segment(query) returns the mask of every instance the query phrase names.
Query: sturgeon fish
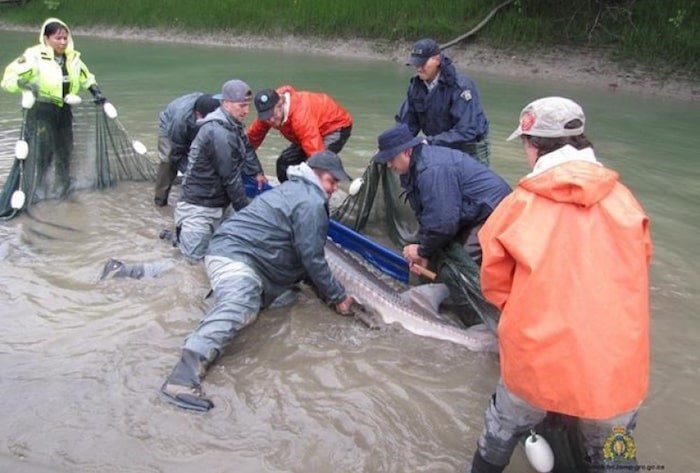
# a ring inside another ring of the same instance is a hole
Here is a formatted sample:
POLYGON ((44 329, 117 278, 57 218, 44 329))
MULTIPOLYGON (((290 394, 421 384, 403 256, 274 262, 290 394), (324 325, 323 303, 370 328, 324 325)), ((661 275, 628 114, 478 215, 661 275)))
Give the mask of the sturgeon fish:
POLYGON ((398 323, 407 330, 417 335, 448 341, 464 346, 474 352, 497 352, 497 340, 495 335, 482 324, 477 325, 464 329, 441 321, 438 312, 439 305, 450 293, 444 284, 428 284, 413 287, 404 293, 400 293, 376 276, 352 256, 329 239, 325 246, 325 256, 332 273, 345 288, 348 294, 353 296, 359 304, 379 316, 385 324, 398 323))

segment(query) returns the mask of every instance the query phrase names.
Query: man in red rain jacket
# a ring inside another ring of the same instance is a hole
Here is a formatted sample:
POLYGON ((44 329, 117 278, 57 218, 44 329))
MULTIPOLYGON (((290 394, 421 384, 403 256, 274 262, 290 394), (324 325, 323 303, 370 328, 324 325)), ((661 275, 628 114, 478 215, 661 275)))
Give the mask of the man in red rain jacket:
POLYGON ((280 153, 276 163, 277 176, 280 182, 287 180, 286 167, 306 161, 308 157, 326 148, 336 153, 340 152, 351 134, 352 120, 350 113, 325 93, 298 91, 288 84, 275 89, 264 89, 255 94, 254 103, 259 117, 249 126, 247 133, 251 145, 256 149, 262 144, 270 128, 275 128, 292 144, 280 153))

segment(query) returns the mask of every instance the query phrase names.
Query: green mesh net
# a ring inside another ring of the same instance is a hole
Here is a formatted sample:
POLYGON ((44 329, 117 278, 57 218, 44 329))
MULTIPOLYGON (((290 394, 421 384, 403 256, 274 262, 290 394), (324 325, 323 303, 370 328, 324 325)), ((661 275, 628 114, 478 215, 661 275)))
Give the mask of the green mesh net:
MULTIPOLYGON (((410 207, 403 198, 399 178, 384 165, 371 163, 362 176, 363 184, 359 192, 354 195, 349 195, 332 210, 332 217, 357 231, 361 231, 372 221, 374 228, 382 228, 394 244, 401 247, 416 242, 418 224, 410 207)), ((430 269, 438 274, 437 282, 445 283, 450 290, 449 304, 466 325, 483 322, 495 332, 499 315, 499 311, 484 299, 481 292, 479 275, 480 269, 459 243, 453 242, 436 254, 430 262, 430 269)))
POLYGON ((362 177, 363 184, 358 194, 346 196, 342 203, 333 209, 332 217, 357 231, 363 230, 369 222, 377 223, 382 221, 384 230, 388 234, 392 242, 400 246, 415 242, 418 225, 408 204, 401 198, 402 192, 398 178, 395 173, 389 171, 385 165, 375 164, 370 164, 366 169, 362 177))
POLYGON ((117 118, 109 118, 102 107, 89 103, 63 108, 46 103, 38 102, 28 110, 23 110, 23 120, 16 136, 26 142, 28 150, 25 160, 16 157, 4 183, 0 197, 0 219, 9 220, 39 201, 64 197, 77 190, 93 188, 99 189, 113 186, 123 180, 142 181, 155 181, 157 165, 144 154, 138 154, 135 148, 144 153, 143 145, 131 140, 126 129, 117 118), (24 199, 17 195, 23 193, 24 199))

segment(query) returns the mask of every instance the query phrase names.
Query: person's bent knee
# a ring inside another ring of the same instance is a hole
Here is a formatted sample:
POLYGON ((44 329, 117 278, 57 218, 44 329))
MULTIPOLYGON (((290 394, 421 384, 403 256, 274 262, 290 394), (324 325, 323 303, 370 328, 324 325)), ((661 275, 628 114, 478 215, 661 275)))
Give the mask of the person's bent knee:
POLYGON ((181 253, 189 262, 199 262, 203 260, 206 254, 211 238, 211 234, 205 233, 182 231, 179 236, 179 242, 178 246, 181 253))

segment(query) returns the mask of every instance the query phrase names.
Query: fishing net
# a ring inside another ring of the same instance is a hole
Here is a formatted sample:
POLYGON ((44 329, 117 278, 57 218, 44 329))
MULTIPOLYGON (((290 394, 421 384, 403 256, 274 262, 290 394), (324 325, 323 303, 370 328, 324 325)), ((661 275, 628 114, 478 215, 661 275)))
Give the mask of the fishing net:
POLYGON ((124 180, 141 181, 155 181, 157 165, 144 154, 138 154, 135 149, 145 153, 143 145, 130 139, 127 131, 118 119, 108 117, 104 108, 90 102, 70 107, 58 107, 47 103, 37 102, 28 110, 23 110, 24 116, 17 136, 22 138, 28 146, 25 159, 15 158, 0 193, 0 219, 9 220, 41 200, 62 198, 77 190, 111 187, 124 180), (25 195, 23 206, 17 194, 25 195))
MULTIPOLYGON (((343 201, 332 209, 332 217, 358 232, 363 230, 370 222, 380 224, 372 226, 379 228, 383 225, 383 229, 394 244, 401 247, 417 241, 418 224, 410 207, 404 199, 398 176, 384 165, 372 163, 366 169, 362 177, 363 185, 355 195, 347 195, 343 201)), ((478 265, 468 254, 461 244, 453 242, 436 254, 430 262, 430 268, 438 274, 437 282, 445 283, 450 289, 449 306, 467 326, 483 322, 495 332, 500 312, 483 298, 479 279, 480 269, 478 265)))
POLYGON ((393 243, 402 246, 415 242, 418 226, 409 205, 402 198, 402 191, 399 180, 396 174, 388 170, 387 165, 371 163, 366 169, 361 179, 363 183, 359 192, 354 195, 347 195, 343 201, 332 212, 332 217, 357 231, 363 230, 369 222, 385 222, 385 230, 393 243))
POLYGON ((452 242, 438 252, 431 263, 435 266, 439 281, 445 283, 450 291, 450 299, 455 311, 466 325, 472 325, 483 321, 495 334, 500 314, 497 308, 485 300, 481 291, 480 276, 480 267, 469 255, 461 244, 452 242))

